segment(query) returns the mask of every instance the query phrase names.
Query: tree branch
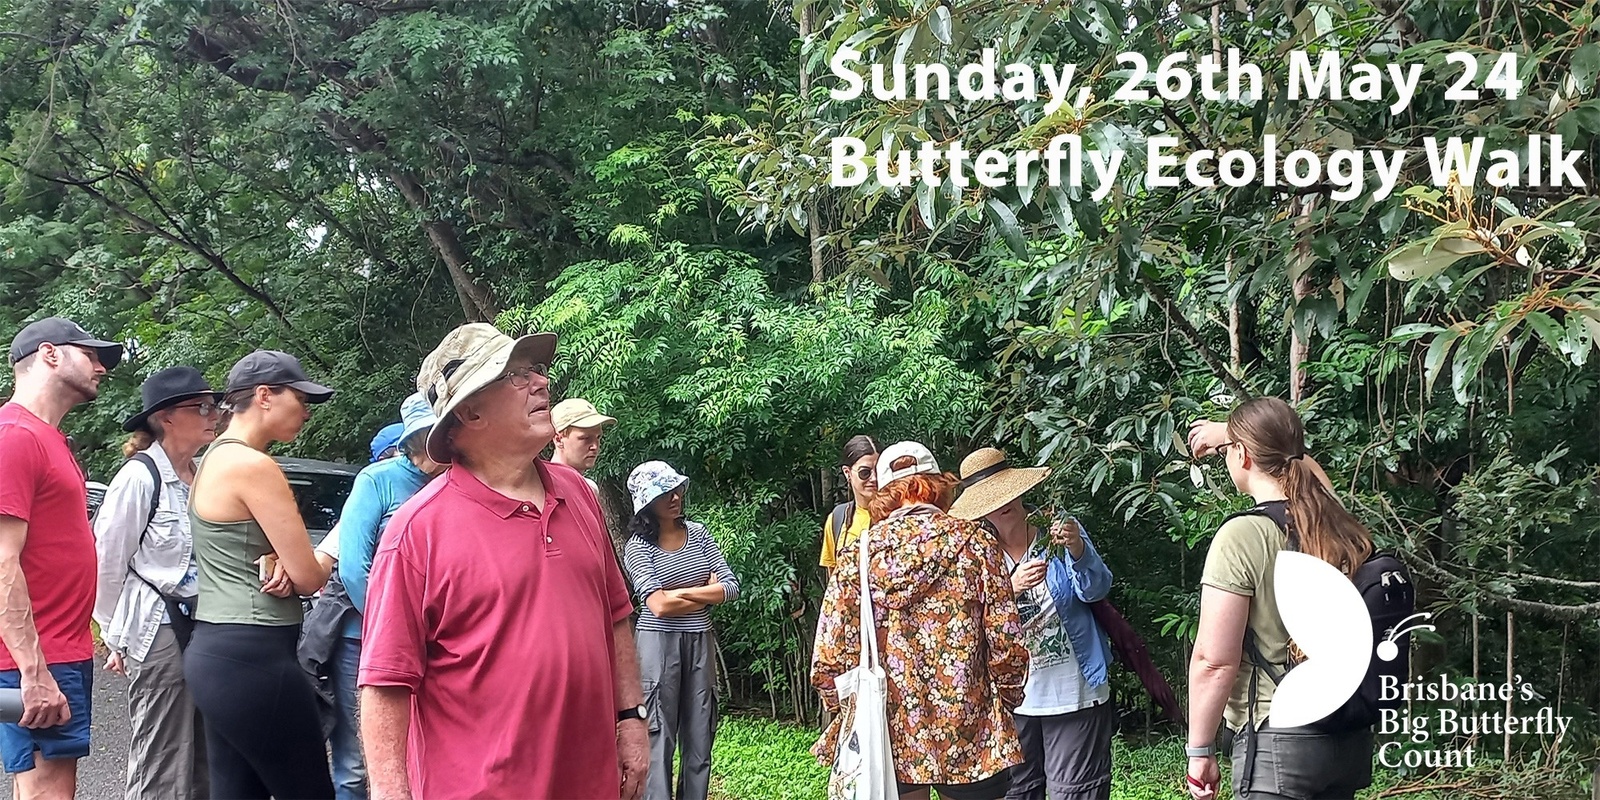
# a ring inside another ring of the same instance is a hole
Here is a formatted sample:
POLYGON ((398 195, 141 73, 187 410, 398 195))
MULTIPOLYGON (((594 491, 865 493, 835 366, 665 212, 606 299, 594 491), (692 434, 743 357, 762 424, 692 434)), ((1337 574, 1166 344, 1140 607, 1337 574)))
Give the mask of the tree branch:
POLYGON ((1159 284, 1142 269, 1136 269, 1137 280, 1157 303, 1169 321, 1189 343, 1212 371, 1241 400, 1252 397, 1253 393, 1230 371, 1218 355, 1212 351, 1198 331, 1176 307, 1159 284))
MULTIPOLYGON (((248 297, 258 302, 280 323, 291 338, 300 344, 307 357, 320 366, 326 368, 330 366, 318 353, 293 333, 294 329, 282 307, 263 290, 244 280, 223 257, 197 242, 183 232, 180 225, 177 233, 167 229, 111 198, 95 185, 100 182, 42 173, 29 169, 9 158, 0 157, 6 163, 33 176, 56 184, 75 187, 83 191, 112 212, 134 224, 137 228, 197 255, 248 297)), ((168 220, 176 223, 172 216, 135 180, 129 183, 142 189, 168 220)))

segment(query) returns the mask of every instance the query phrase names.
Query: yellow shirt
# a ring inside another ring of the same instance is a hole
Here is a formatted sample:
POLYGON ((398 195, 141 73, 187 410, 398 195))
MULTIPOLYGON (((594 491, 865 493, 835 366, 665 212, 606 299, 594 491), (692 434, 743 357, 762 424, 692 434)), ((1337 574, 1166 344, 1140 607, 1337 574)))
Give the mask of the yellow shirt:
MULTIPOLYGON (((1276 556, 1286 545, 1286 535, 1266 516, 1244 516, 1229 520, 1222 525, 1209 548, 1201 580, 1202 584, 1250 598, 1248 625, 1255 633, 1263 656, 1270 662, 1281 666, 1287 662, 1289 637, 1277 608, 1273 578, 1276 556)), ((1250 679, 1253 667, 1248 655, 1243 653, 1239 671, 1225 711, 1225 719, 1231 730, 1242 730, 1250 716, 1250 679)), ((1261 675, 1257 681, 1255 717, 1258 724, 1270 714, 1272 697, 1276 687, 1268 677, 1261 675)))
MULTIPOLYGON (((866 509, 857 504, 852 518, 838 547, 844 547, 855 541, 863 531, 870 527, 870 514, 866 509)), ((824 525, 820 561, 820 565, 831 570, 836 566, 835 558, 836 550, 833 526, 833 515, 831 512, 826 519, 824 525)))

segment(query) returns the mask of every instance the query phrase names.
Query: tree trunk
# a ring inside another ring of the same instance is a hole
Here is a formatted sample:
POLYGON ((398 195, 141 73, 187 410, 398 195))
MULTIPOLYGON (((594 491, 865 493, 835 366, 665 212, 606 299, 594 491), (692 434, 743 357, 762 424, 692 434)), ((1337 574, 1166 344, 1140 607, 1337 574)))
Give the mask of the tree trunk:
MULTIPOLYGON (((820 205, 814 197, 806 203, 807 233, 812 271, 811 283, 816 284, 821 283, 825 278, 821 227, 818 217, 820 205)), ((811 84, 811 78, 804 53, 804 45, 808 42, 815 28, 816 14, 814 3, 808 2, 802 10, 799 22, 799 33, 802 43, 802 53, 799 80, 799 92, 803 104, 808 103, 811 84)))
MULTIPOLYGON (((1239 297, 1235 296, 1230 298, 1228 305, 1228 326, 1230 346, 1230 368, 1237 375, 1243 375, 1243 337, 1239 297)), ((1230 253, 1227 259, 1226 272, 1231 294, 1233 282, 1237 279, 1234 256, 1230 253)))
POLYGON ((1302 332, 1299 325, 1295 324, 1300 303, 1312 293, 1313 285, 1309 272, 1314 258, 1311 246, 1312 231, 1311 218, 1315 200, 1315 195, 1305 195, 1298 199, 1299 209, 1296 215, 1297 237, 1294 260, 1290 273, 1293 284, 1293 299, 1290 309, 1290 319, 1292 335, 1289 364, 1289 390, 1291 403, 1299 403, 1303 398, 1307 389, 1303 363, 1309 359, 1309 331, 1302 332))
MULTIPOLYGON (((1228 325, 1230 348, 1229 367, 1236 376, 1243 374, 1243 338, 1241 328, 1240 303, 1237 296, 1233 292, 1233 282, 1237 280, 1235 258, 1231 251, 1227 256, 1225 271, 1231 296, 1228 302, 1228 325)), ((1212 38, 1212 54, 1216 64, 1221 65, 1223 56, 1221 34, 1221 2, 1211 7, 1210 25, 1212 38)))
POLYGON ((417 180, 403 171, 395 170, 390 173, 391 179, 406 201, 423 219, 423 226, 430 242, 445 263, 468 322, 492 322, 500 310, 489 288, 470 272, 470 259, 451 224, 431 215, 427 193, 417 180))
MULTIPOLYGON (((1507 610, 1506 615, 1506 684, 1513 687, 1513 691, 1509 693, 1506 702, 1506 715, 1508 719, 1514 715, 1513 698, 1517 695, 1514 687, 1515 673, 1515 627, 1514 612, 1507 610)), ((1503 739, 1503 764, 1509 769, 1512 751, 1511 729, 1508 725, 1505 731, 1503 739)), ((1506 549, 1508 567, 1512 562, 1513 551, 1509 544, 1506 549)))

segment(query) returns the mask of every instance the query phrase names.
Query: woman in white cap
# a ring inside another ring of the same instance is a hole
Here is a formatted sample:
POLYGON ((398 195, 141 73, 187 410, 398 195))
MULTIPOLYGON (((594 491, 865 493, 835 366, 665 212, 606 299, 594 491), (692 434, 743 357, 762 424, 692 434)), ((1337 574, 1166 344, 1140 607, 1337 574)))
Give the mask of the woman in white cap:
MULTIPOLYGON (((813 660, 812 680, 830 711, 838 712, 840 701, 834 680, 861 663, 859 547, 867 546, 868 576, 882 666, 887 674, 888 729, 901 800, 928 800, 930 787, 949 800, 997 800, 1006 794, 1010 768, 1023 760, 1010 712, 1022 701, 1028 655, 1019 638, 1021 628, 1010 584, 992 536, 977 523, 948 516, 957 479, 940 471, 931 453, 919 443, 903 442, 887 447, 877 458, 877 492, 869 503, 873 524, 857 541, 844 545, 823 603, 813 660)), ((845 717, 836 717, 812 751, 830 765, 837 754, 845 717)))
POLYGON ((303 611, 299 595, 312 595, 323 587, 329 572, 316 558, 296 500, 283 472, 266 451, 272 443, 293 441, 309 418, 311 406, 329 400, 334 391, 309 380, 293 355, 260 349, 238 361, 230 371, 223 402, 233 411, 228 428, 211 446, 197 471, 189 509, 200 586, 194 634, 183 658, 190 691, 205 720, 207 753, 213 796, 244 799, 277 797, 331 800, 334 796, 314 690, 295 657, 303 611))
POLYGON ((1047 787, 1051 800, 1108 800, 1111 793, 1112 741, 1117 721, 1107 676, 1111 653, 1109 641, 1089 606, 1109 594, 1112 574, 1075 518, 1052 519, 1049 532, 1031 523, 1021 497, 1049 476, 1049 468, 1014 468, 999 449, 985 447, 970 454, 961 465, 963 491, 951 509, 952 517, 984 521, 995 530, 1023 622, 1023 640, 1029 649, 1030 666, 1023 703, 1013 713, 1026 761, 1011 770, 1012 784, 1007 797, 1016 800, 1045 800, 1047 787))
POLYGON ((708 795, 716 710, 713 643, 709 607, 737 599, 740 585, 706 526, 684 518, 683 501, 687 478, 662 461, 649 461, 631 471, 627 483, 635 513, 630 522, 624 563, 637 597, 643 604, 636 625, 636 640, 651 739, 651 759, 644 798, 650 800, 704 800, 708 795), (673 759, 681 744, 681 772, 674 788, 673 759))
POLYGON ((338 520, 340 535, 337 577, 352 607, 344 613, 332 656, 331 671, 336 718, 330 741, 335 789, 338 800, 366 800, 367 784, 356 713, 358 671, 369 574, 380 537, 397 510, 445 468, 426 454, 427 434, 438 421, 427 402, 420 394, 412 394, 399 406, 403 426, 396 444, 402 457, 382 459, 365 467, 357 476, 338 520))
POLYGON ((99 569, 94 617, 109 651, 106 669, 129 677, 128 702, 131 729, 126 794, 129 799, 156 797, 184 800, 210 796, 201 723, 184 680, 182 650, 188 644, 198 580, 188 509, 196 453, 215 438, 220 396, 194 367, 176 366, 153 373, 142 385, 143 409, 122 425, 131 435, 123 450, 127 460, 111 481, 94 521, 99 569))

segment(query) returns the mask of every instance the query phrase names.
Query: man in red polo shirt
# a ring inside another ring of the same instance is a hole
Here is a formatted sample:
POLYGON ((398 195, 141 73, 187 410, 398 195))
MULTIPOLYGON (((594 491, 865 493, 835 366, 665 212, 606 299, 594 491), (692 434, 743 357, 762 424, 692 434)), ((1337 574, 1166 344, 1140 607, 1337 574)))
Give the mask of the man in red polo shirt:
POLYGON ((360 671, 361 731, 373 800, 424 798, 638 798, 643 788, 650 746, 630 619, 632 608, 593 492, 575 470, 536 458, 554 437, 545 372, 556 347, 553 333, 512 338, 481 322, 454 330, 423 363, 418 385, 440 419, 426 440, 430 457, 451 467, 398 510, 380 542, 370 575, 360 671))
POLYGON ((0 408, 0 644, 0 687, 21 689, 24 711, 18 724, 0 724, 0 755, 5 771, 13 774, 18 796, 27 799, 69 800, 76 794, 77 760, 89 754, 93 645, 89 626, 96 586, 96 548, 87 513, 85 479, 59 426, 71 408, 97 398, 100 378, 122 359, 122 346, 93 337, 71 320, 53 317, 31 323, 16 335, 9 350, 16 386, 11 400, 0 408))

